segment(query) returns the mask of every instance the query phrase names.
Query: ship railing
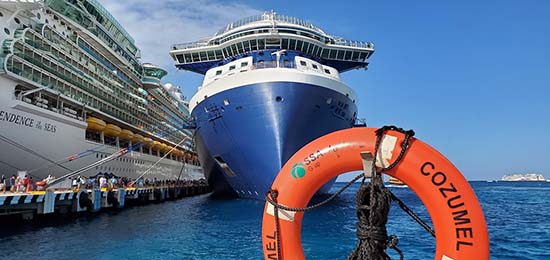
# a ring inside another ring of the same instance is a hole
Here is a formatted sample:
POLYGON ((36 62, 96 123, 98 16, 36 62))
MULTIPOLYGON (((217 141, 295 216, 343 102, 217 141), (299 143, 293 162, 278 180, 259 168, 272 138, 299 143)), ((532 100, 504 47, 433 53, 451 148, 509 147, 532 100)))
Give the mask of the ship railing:
POLYGON ((374 49, 374 43, 368 42, 358 41, 354 41, 342 39, 336 39, 334 45, 351 47, 366 48, 370 49, 374 49))
POLYGON ((193 42, 183 43, 175 44, 172 46, 172 50, 179 50, 195 48, 208 46, 210 45, 207 40, 202 39, 204 40, 200 40, 193 42))

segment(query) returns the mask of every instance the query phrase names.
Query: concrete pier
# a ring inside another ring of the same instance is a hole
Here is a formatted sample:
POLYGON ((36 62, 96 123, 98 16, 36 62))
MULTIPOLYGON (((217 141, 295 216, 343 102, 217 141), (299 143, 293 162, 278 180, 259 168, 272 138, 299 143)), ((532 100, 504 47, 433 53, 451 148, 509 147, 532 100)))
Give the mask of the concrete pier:
POLYGON ((169 186, 141 187, 137 188, 91 189, 80 189, 57 191, 35 191, 27 193, 0 193, 0 216, 13 215, 21 215, 23 219, 32 220, 34 216, 55 213, 97 212, 103 209, 114 208, 123 208, 128 205, 137 205, 149 203, 155 203, 172 200, 209 193, 212 190, 205 184, 189 184, 180 186, 173 185, 169 186))

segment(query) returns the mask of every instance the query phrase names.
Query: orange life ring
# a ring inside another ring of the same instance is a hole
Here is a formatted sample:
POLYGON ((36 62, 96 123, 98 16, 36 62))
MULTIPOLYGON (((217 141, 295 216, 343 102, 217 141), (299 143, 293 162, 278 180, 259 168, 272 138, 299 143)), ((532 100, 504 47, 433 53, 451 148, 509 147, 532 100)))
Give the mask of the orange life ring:
MULTIPOLYGON (((435 259, 489 259, 489 239, 484 215, 475 194, 467 181, 453 164, 433 148, 419 140, 412 138, 408 149, 397 166, 385 173, 401 180, 411 188, 425 205, 434 225, 436 237, 436 246, 435 259)), ((285 206, 297 208, 306 207, 314 193, 325 183, 343 173, 363 170, 360 152, 370 152, 374 154, 376 135, 374 128, 353 128, 335 132, 314 140, 295 153, 282 168, 272 185, 272 189, 278 192, 277 203, 285 206)), ((279 222, 280 255, 278 256, 276 228, 273 205, 266 201, 263 215, 262 234, 263 251, 265 259, 277 259, 292 260, 305 258, 301 244, 301 227, 303 212, 290 212, 278 208, 279 222)), ((377 157, 377 167, 386 167, 395 160, 401 149, 400 143, 404 140, 404 135, 396 131, 387 131, 383 137, 377 157)))

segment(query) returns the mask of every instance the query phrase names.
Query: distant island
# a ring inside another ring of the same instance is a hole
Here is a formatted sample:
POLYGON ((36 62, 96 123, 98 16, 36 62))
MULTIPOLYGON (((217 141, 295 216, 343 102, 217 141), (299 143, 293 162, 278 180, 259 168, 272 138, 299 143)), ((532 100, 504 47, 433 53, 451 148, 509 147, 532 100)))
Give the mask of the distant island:
POLYGON ((504 175, 501 179, 501 181, 546 181, 545 177, 541 174, 535 173, 527 173, 525 174, 516 174, 504 175))

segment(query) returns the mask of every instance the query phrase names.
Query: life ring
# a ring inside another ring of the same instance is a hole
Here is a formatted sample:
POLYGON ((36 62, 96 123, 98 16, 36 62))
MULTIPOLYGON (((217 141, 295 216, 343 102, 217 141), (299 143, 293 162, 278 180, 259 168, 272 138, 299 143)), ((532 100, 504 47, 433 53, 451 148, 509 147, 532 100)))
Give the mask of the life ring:
MULTIPOLYGON (((454 260, 463 259, 489 259, 489 239, 485 219, 480 205, 471 187, 456 167, 440 153, 418 139, 412 138, 408 149, 398 164, 385 173, 401 180, 413 190, 424 204, 432 220, 436 236, 436 250, 434 259, 454 260)), ((325 183, 343 173, 363 170, 361 152, 374 152, 377 137, 374 128, 352 128, 331 133, 315 140, 303 147, 290 158, 280 171, 271 188, 278 192, 277 203, 291 208, 302 208, 306 206, 316 191, 325 183)), ((301 227, 303 212, 294 212, 278 209, 279 236, 277 236, 273 205, 267 201, 264 210, 262 228, 262 245, 265 259, 281 259, 286 260, 305 259, 301 243, 301 227), (280 249, 277 248, 277 237, 280 241, 280 249)), ((405 137, 402 133, 395 131, 387 131, 382 139, 377 158, 377 167, 387 167, 396 159, 401 150, 401 144, 405 137)))

